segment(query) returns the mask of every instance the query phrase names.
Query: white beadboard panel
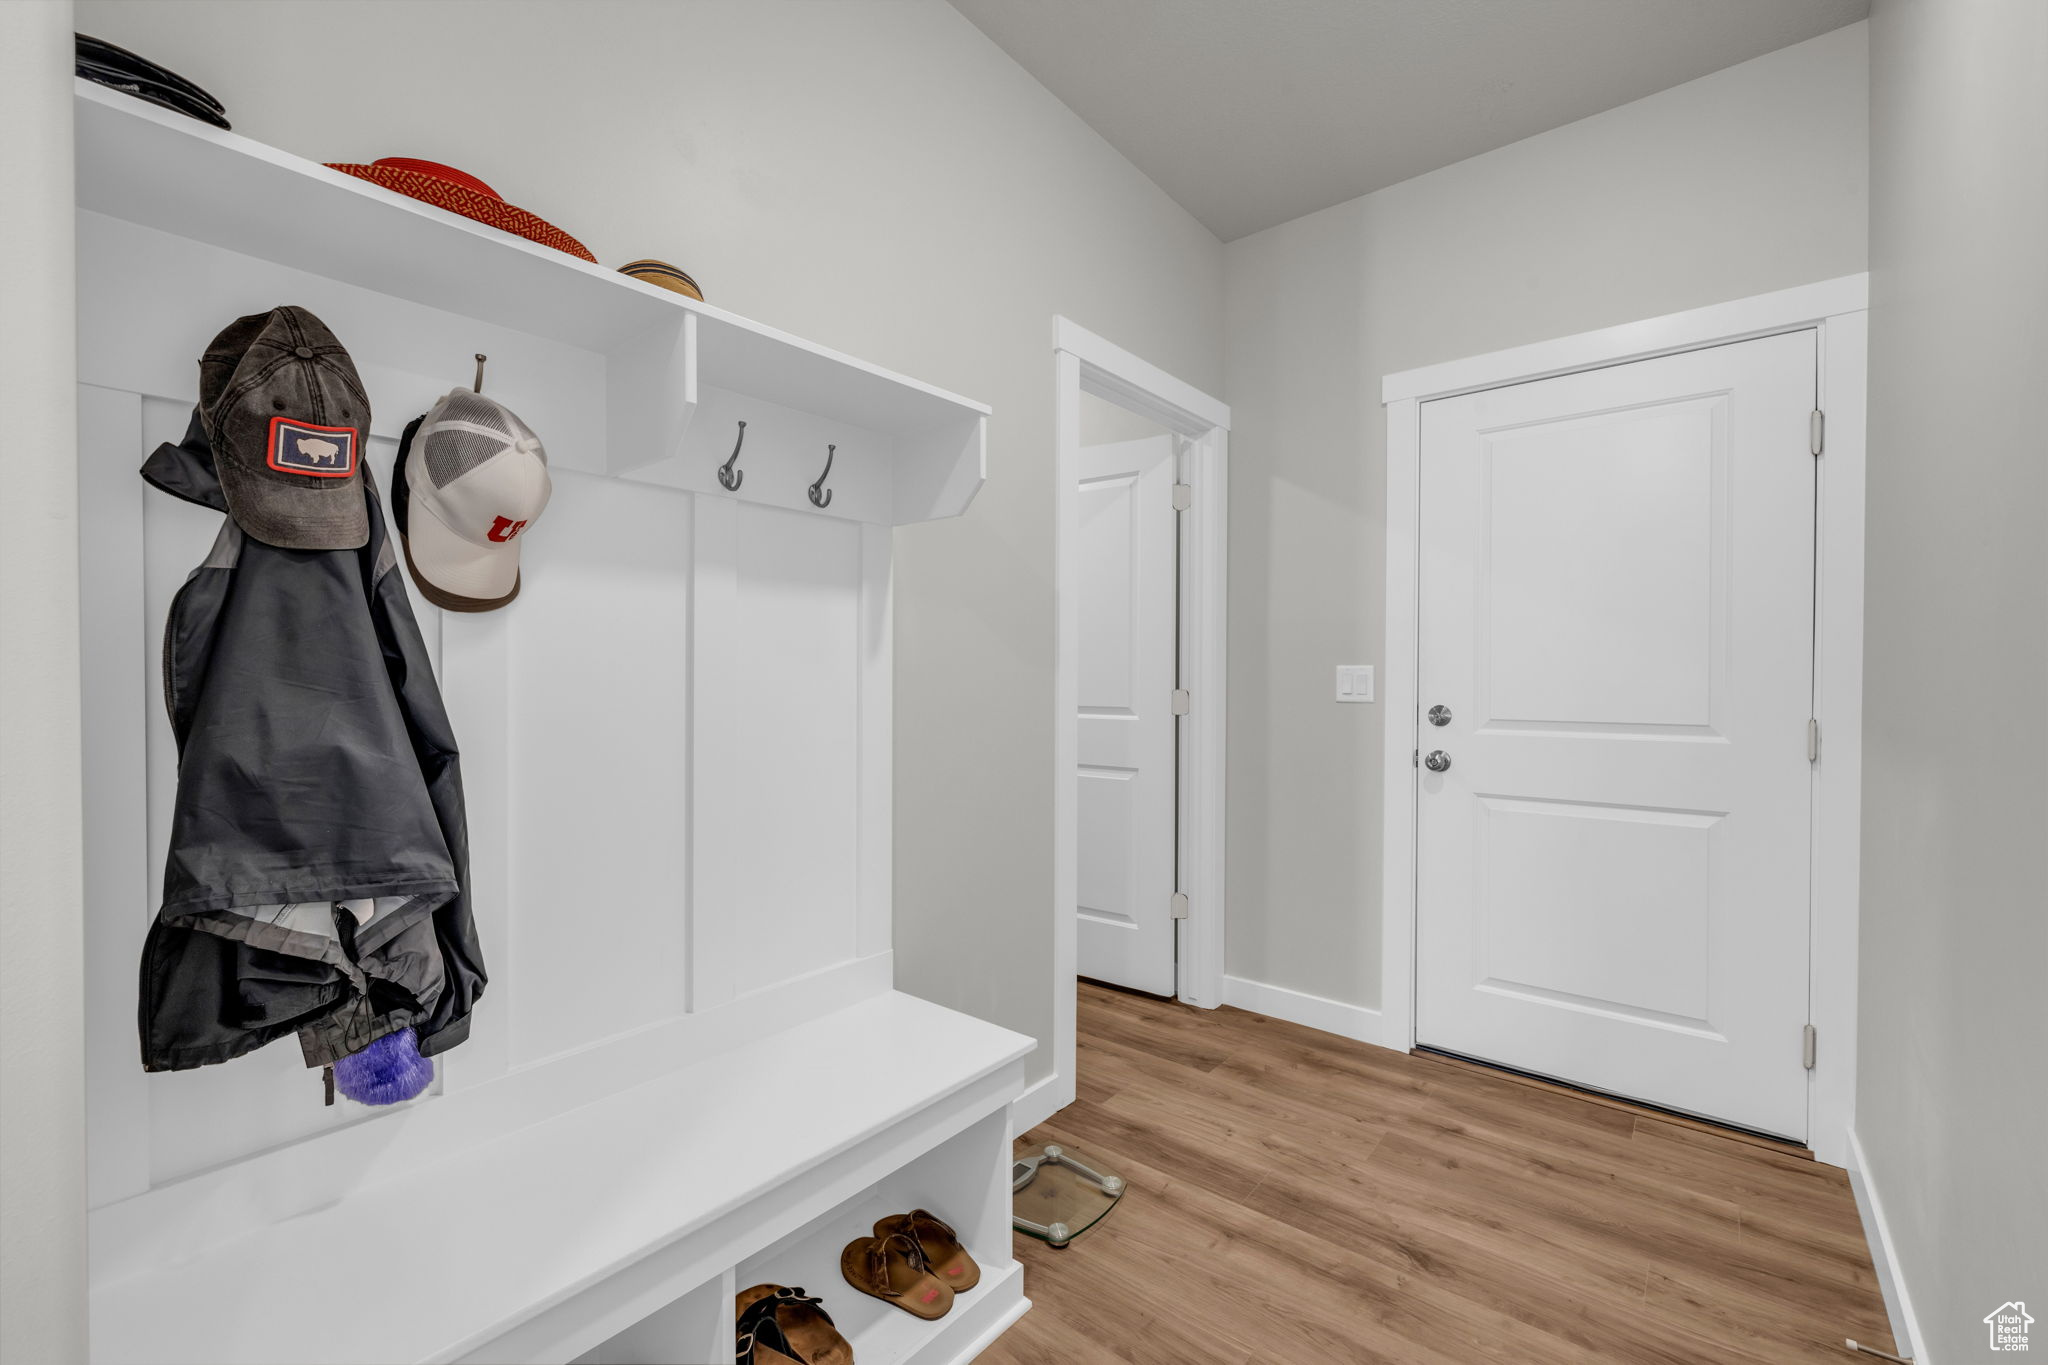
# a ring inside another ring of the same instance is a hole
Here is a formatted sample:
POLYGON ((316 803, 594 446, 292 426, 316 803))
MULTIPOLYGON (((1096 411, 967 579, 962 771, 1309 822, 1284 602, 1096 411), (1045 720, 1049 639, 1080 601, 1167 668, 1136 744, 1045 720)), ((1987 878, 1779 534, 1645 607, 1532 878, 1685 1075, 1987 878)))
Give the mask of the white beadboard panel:
POLYGON ((698 847, 698 857, 723 864, 719 883, 730 903, 698 907, 733 924, 731 960, 707 964, 737 996, 856 956, 859 882, 862 535, 856 524, 742 504, 736 524, 736 601, 729 658, 697 657, 699 670, 732 668, 746 683, 729 691, 733 714, 703 720, 729 726, 738 769, 722 778, 707 774, 746 840, 698 847))
POLYGON ((520 983, 508 969, 515 942, 512 923, 513 849, 517 843, 512 824, 511 652, 514 617, 501 611, 488 613, 445 613, 442 617, 441 685, 461 757, 470 857, 470 899, 487 974, 486 990, 476 1005, 468 1041, 437 1058, 438 1082, 454 1093, 504 1077, 511 1065, 511 1020, 520 998, 520 983))
POLYGON ((862 956, 890 950, 893 891, 893 531, 885 526, 865 525, 861 531, 864 567, 861 580, 859 784, 859 908, 855 951, 862 956))
POLYGON ((731 799, 734 775, 746 770, 741 731, 731 720, 745 709, 752 689, 736 663, 741 647, 738 558, 740 504, 726 498, 698 497, 693 506, 694 569, 691 590, 691 817, 688 833, 691 856, 691 885, 688 909, 692 951, 688 1007, 693 1011, 711 1010, 736 998, 731 965, 742 957, 752 929, 725 909, 737 902, 746 876, 746 860, 732 853, 750 837, 745 815, 731 799))
POLYGON ((688 595, 691 567, 689 496, 558 470, 554 495, 543 518, 522 538, 521 595, 503 611, 509 625, 510 916, 510 943, 496 946, 496 970, 518 982, 518 999, 510 1015, 512 1065, 523 1065, 683 1013, 687 986, 685 831, 687 827, 688 595))

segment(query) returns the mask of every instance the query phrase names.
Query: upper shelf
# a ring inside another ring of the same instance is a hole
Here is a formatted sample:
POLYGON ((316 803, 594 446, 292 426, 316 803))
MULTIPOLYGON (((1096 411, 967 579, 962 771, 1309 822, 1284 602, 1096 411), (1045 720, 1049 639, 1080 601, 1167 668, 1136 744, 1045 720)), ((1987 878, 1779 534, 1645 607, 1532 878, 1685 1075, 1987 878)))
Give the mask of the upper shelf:
MULTIPOLYGON (((824 440, 844 434, 833 483, 846 491, 825 514, 893 525, 960 514, 982 480, 986 406, 255 142, 81 80, 76 85, 77 202, 81 209, 602 354, 613 368, 610 449, 599 471, 723 495, 711 473, 730 450, 738 420, 749 421, 747 451, 754 460, 786 441, 794 469, 822 462, 824 440), (718 415, 717 427, 695 421, 701 401, 718 415)), ((800 504, 813 467, 797 482, 758 477, 736 494, 741 500, 800 504)))

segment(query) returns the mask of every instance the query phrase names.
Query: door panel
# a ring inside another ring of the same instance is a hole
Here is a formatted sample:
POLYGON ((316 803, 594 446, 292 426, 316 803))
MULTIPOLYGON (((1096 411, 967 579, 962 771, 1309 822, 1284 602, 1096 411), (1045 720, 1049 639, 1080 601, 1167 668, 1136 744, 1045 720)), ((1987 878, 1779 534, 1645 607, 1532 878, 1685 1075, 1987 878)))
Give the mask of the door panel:
POLYGON ((1698 812, 1663 812, 1568 803, 1481 798, 1479 978, 1482 989, 1534 998, 1595 1004, 1623 1013, 1703 1025, 1708 1011, 1705 968, 1709 915, 1706 895, 1717 815, 1698 812), (1602 948, 1595 953, 1551 931, 1564 923, 1602 948), (1597 881, 1585 878, 1587 868, 1600 869, 1597 881))
POLYGON ((1482 497, 1491 525, 1486 546, 1490 708, 1496 719, 1619 725, 1708 723, 1711 606, 1719 573, 1711 549, 1718 491, 1713 480, 1713 424, 1727 400, 1720 397, 1671 404, 1642 412, 1498 434, 1486 442, 1482 497))
POLYGON ((1417 1035, 1421 1043, 1798 1139, 1805 1131, 1810 775, 1805 738, 1812 697, 1813 462, 1807 444, 1815 381, 1814 333, 1800 332, 1423 404, 1420 708, 1449 707, 1447 725, 1418 724, 1418 748, 1450 755, 1447 772, 1419 771, 1417 1035))
POLYGON ((1078 502, 1079 630, 1077 742, 1078 972, 1084 976, 1161 995, 1175 991, 1174 925, 1169 904, 1174 885, 1175 800, 1174 733, 1171 699, 1175 679, 1176 531, 1172 497, 1174 450, 1170 436, 1083 447, 1078 502))

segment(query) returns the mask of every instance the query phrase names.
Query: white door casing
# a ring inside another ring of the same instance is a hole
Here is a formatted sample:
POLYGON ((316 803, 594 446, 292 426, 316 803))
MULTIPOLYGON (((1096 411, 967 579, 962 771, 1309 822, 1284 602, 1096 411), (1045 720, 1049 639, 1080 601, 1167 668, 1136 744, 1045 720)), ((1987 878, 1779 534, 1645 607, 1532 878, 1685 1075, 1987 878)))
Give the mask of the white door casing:
POLYGON ((1083 447, 1077 489, 1078 649, 1077 740, 1077 971, 1084 976, 1163 996, 1175 991, 1174 923, 1170 907, 1175 871, 1175 723, 1172 706, 1176 664, 1176 515, 1172 503, 1176 459, 1172 436, 1083 447))
POLYGON ((1816 332, 1804 330, 1423 403, 1416 748, 1450 756, 1447 772, 1418 772, 1416 887, 1416 1039, 1420 1043, 1801 1140, 1808 1134, 1802 1035, 1808 1016, 1811 783, 1806 734, 1813 701, 1814 470, 1808 423, 1815 404, 1816 332), (1451 713, 1442 727, 1419 717, 1440 704, 1451 713))
POLYGON ((1026 1132, 1076 1099, 1079 899, 1077 733, 1080 615, 1079 520, 1082 398, 1089 394, 1135 413, 1181 439, 1179 479, 1189 487, 1188 507, 1179 514, 1179 680, 1191 703, 1177 725, 1179 891, 1187 897, 1175 926, 1177 999, 1194 1007, 1213 1008, 1223 1003, 1227 904, 1225 819, 1227 690, 1228 439, 1231 419, 1229 406, 1068 318, 1052 318, 1055 494, 1054 519, 1054 652, 1052 714, 1052 1039, 1047 1052, 1052 1071, 1028 1086, 1011 1111, 1015 1132, 1026 1132))

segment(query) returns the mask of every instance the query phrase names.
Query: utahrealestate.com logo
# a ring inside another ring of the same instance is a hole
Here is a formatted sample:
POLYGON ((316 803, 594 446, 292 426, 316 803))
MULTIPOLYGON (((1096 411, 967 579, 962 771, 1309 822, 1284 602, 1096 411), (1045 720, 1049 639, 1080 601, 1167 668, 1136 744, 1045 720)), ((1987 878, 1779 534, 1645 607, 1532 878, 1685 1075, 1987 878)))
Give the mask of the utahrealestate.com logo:
POLYGON ((2034 1321, 2023 1301, 2009 1301, 1981 1319, 1987 1325, 1989 1349, 1993 1351, 2029 1352, 2028 1329, 2034 1321))

